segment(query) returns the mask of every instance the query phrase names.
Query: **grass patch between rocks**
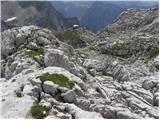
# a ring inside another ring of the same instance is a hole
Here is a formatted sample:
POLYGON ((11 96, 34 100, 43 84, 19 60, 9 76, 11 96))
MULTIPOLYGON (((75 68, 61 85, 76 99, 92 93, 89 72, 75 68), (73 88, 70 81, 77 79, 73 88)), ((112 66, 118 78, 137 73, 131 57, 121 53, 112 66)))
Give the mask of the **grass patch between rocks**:
POLYGON ((143 59, 144 57, 145 63, 147 63, 151 60, 159 55, 159 48, 154 48, 150 49, 150 50, 146 52, 141 55, 142 57, 143 59))
POLYGON ((104 72, 103 75, 111 77, 113 77, 113 74, 110 72, 104 72))
POLYGON ((37 77, 38 78, 43 82, 46 81, 51 81, 56 84, 57 84, 62 87, 65 87, 71 89, 74 87, 75 83, 75 81, 71 80, 70 80, 65 76, 61 74, 52 74, 46 73, 42 75, 37 77))
POLYGON ((37 28, 32 28, 31 31, 31 33, 34 33, 38 31, 39 30, 41 29, 37 28))
POLYGON ((20 98, 21 97, 23 96, 22 92, 17 91, 16 94, 16 96, 20 98))
POLYGON ((26 50, 25 55, 27 55, 29 57, 34 58, 32 57, 38 56, 43 54, 43 48, 38 48, 40 49, 27 51, 26 50))
POLYGON ((31 108, 31 114, 33 118, 39 119, 43 119, 45 116, 43 113, 46 109, 44 106, 40 105, 33 105, 31 108))
POLYGON ((149 50, 149 52, 147 54, 147 59, 151 59, 156 57, 156 55, 157 57, 159 53, 159 49, 157 48, 156 48, 149 50))
POLYGON ((57 101, 64 102, 64 100, 62 96, 61 97, 61 93, 57 93, 53 95, 52 94, 53 98, 55 98, 57 101))
POLYGON ((67 29, 69 30, 66 30, 62 32, 58 33, 55 35, 59 40, 67 43, 73 46, 74 47, 83 46, 83 44, 86 44, 81 40, 80 33, 78 30, 71 29, 67 29))
POLYGON ((88 74, 89 74, 93 77, 96 75, 92 72, 94 71, 91 71, 88 67, 87 70, 88 74))

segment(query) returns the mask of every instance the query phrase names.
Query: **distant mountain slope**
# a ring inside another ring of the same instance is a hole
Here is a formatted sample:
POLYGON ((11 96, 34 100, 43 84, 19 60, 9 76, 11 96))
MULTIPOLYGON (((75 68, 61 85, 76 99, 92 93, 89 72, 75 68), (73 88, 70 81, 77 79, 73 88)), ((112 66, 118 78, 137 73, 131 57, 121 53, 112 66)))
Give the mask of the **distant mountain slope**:
POLYGON ((86 11, 93 3, 92 1, 75 1, 77 2, 73 1, 66 1, 68 2, 64 1, 53 1, 51 2, 54 7, 56 10, 61 12, 65 17, 76 17, 80 20, 83 15, 86 11))
POLYGON ((145 53, 150 53, 152 50, 151 56, 155 54, 156 53, 157 54, 159 42, 158 38, 159 28, 158 29, 159 23, 159 15, 158 17, 159 10, 158 8, 155 8, 151 9, 130 9, 126 11, 125 11, 121 14, 119 16, 112 24, 110 24, 98 33, 95 42, 96 47, 92 48, 96 48, 100 51, 105 54, 109 54, 126 58, 131 56, 134 55, 138 55, 142 56, 145 53))
POLYGON ((81 22, 82 26, 86 26, 88 29, 93 31, 96 32, 101 29, 103 28, 110 23, 123 11, 128 9, 129 8, 150 8, 158 5, 158 3, 156 2, 94 2, 94 3, 86 12, 83 16, 80 22, 81 22))
MULTIPOLYGON (((9 18, 13 17, 17 17, 18 21, 17 25, 28 25, 33 24, 42 27, 52 29, 59 31, 72 26, 74 24, 79 24, 78 19, 74 17, 75 18, 65 18, 62 14, 55 10, 53 6, 52 6, 50 2, 45 1, 18 1, 6 1, 4 2, 3 0, 2 5, 2 20, 4 21, 9 18)), ((3 28, 2 29, 3 31, 3 28)))
POLYGON ((124 9, 120 6, 112 4, 106 4, 102 2, 95 2, 87 11, 84 15, 81 20, 81 24, 84 26, 85 26, 90 30, 94 31, 95 32, 102 28, 107 24, 112 22, 124 9))

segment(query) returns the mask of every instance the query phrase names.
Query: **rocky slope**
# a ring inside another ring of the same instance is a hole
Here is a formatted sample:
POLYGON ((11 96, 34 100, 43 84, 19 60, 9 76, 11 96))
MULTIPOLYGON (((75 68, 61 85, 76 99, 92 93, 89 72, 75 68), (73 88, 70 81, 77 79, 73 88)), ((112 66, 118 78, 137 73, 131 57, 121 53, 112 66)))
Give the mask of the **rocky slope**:
POLYGON ((96 35, 83 28, 75 29, 68 29, 62 32, 56 33, 49 30, 34 26, 26 26, 9 29, 2 32, 2 49, 1 72, 0 87, 2 94, 2 112, 1 114, 3 118, 66 118, 70 119, 79 118, 102 118, 113 119, 159 118, 158 112, 159 106, 159 89, 158 74, 159 70, 158 53, 158 9, 143 10, 141 9, 131 9, 121 14, 114 23, 108 26, 98 34, 96 35), (83 41, 78 42, 79 46, 74 46, 70 41, 75 40, 79 40, 79 38, 83 41), (85 42, 85 46, 81 45, 85 42))
POLYGON ((93 3, 91 7, 87 9, 85 13, 84 13, 80 22, 82 26, 85 26, 90 30, 94 32, 97 32, 102 29, 107 25, 111 23, 112 23, 113 20, 117 18, 120 14, 121 13, 126 10, 130 8, 150 8, 155 7, 152 5, 157 5, 158 8, 158 2, 154 1, 118 1, 120 2, 116 1, 97 1, 93 3))
MULTIPOLYGON (((54 8, 50 2, 44 1, 28 1, 30 2, 24 1, 3 1, 2 4, 2 16, 1 20, 4 21, 12 17, 16 17, 17 18, 17 22, 15 25, 15 26, 32 25, 36 25, 42 27, 47 28, 58 31, 63 30, 66 28, 72 27, 75 24, 79 24, 78 19, 74 17, 70 18, 66 18, 54 8)), ((2 25, 2 30, 4 30, 8 28, 7 25, 5 26, 2 25)), ((10 28, 12 27, 11 25, 10 28)))

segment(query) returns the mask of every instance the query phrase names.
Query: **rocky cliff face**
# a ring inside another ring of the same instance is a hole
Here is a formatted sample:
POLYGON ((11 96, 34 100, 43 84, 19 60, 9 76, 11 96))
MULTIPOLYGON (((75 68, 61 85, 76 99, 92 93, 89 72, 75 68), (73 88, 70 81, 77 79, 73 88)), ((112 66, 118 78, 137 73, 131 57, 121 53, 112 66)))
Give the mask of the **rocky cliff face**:
MULTIPOLYGON (((50 2, 44 1, 28 1, 30 2, 24 1, 3 1, 2 4, 2 20, 4 21, 8 19, 8 18, 15 17, 17 18, 17 21, 16 26, 31 25, 36 25, 44 28, 48 28, 54 30, 60 31, 73 26, 73 24, 79 24, 78 19, 74 17, 72 18, 66 18, 60 13, 54 9, 50 2)), ((2 25, 2 30, 5 29, 2 25)))
POLYGON ((131 9, 121 14, 114 23, 108 26, 98 34, 96 35, 82 28, 74 29, 68 29, 62 32, 58 33, 53 32, 47 29, 40 28, 35 26, 30 26, 16 27, 2 32, 2 49, 1 72, 0 87, 2 94, 2 112, 1 114, 3 118, 73 118, 96 118, 119 119, 152 118, 159 118, 158 112, 159 106, 159 86, 158 77, 159 67, 158 56, 159 52, 158 47, 158 9, 151 9, 147 10, 137 9, 131 9), (73 40, 78 40, 78 46, 74 46, 73 40))

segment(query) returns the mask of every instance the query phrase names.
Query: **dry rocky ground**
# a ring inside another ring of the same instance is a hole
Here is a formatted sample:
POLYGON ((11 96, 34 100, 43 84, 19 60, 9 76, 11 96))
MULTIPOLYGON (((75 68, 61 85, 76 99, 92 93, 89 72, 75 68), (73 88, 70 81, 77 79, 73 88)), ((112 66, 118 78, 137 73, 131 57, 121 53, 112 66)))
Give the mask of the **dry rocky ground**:
POLYGON ((76 118, 95 118, 116 119, 155 118, 159 118, 158 110, 159 108, 159 84, 158 80, 159 66, 158 56, 159 52, 158 44, 159 45, 158 35, 159 31, 158 27, 159 23, 158 19, 158 14, 159 10, 155 8, 146 10, 140 9, 131 9, 124 12, 111 24, 97 34, 92 33, 83 28, 73 29, 68 29, 60 33, 56 33, 46 29, 35 26, 26 26, 9 29, 2 32, 1 51, 1 77, 0 82, 2 110, 1 114, 3 118, 65 118, 71 119, 76 118))

